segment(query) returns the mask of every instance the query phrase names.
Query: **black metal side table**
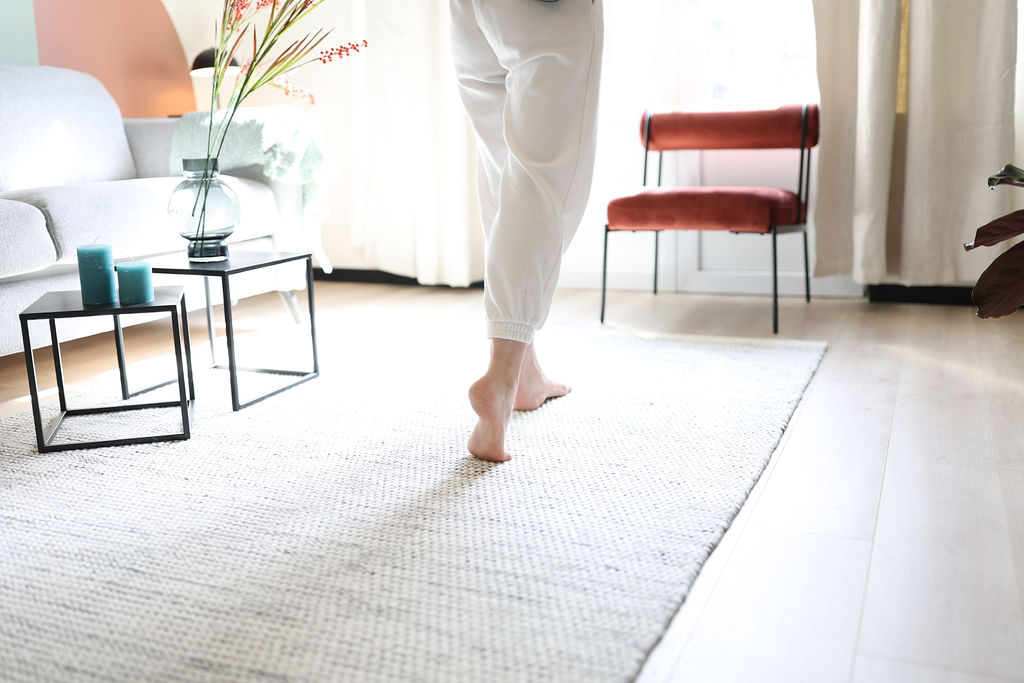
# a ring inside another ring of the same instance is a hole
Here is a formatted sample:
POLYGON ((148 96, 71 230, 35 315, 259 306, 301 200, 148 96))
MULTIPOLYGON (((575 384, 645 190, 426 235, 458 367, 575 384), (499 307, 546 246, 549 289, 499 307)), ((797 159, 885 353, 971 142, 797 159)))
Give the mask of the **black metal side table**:
POLYGON ((56 291, 45 294, 19 314, 38 450, 42 452, 188 439, 190 435, 189 410, 194 390, 186 307, 182 286, 154 287, 155 297, 153 303, 124 305, 115 303, 105 306, 83 306, 81 291, 56 291), (175 354, 179 400, 85 408, 68 408, 65 392, 62 362, 56 327, 56 319, 107 315, 114 316, 119 366, 123 397, 128 399, 126 370, 123 360, 123 341, 120 334, 120 317, 125 314, 165 313, 170 315, 175 354), (168 408, 179 407, 181 412, 182 430, 176 433, 70 443, 53 443, 66 417, 157 408, 168 408), (36 372, 28 322, 33 320, 48 320, 50 339, 56 377, 60 414, 51 428, 44 433, 41 416, 36 372))
POLYGON ((209 281, 211 277, 220 278, 221 283, 227 346, 232 408, 237 411, 319 376, 319 367, 317 349, 313 284, 312 254, 308 253, 258 252, 235 251, 231 250, 227 260, 211 262, 191 262, 184 253, 162 258, 152 259, 150 263, 154 274, 163 274, 203 276, 206 298, 206 312, 213 367, 225 370, 225 365, 217 363, 214 347, 213 320, 209 281), (312 371, 302 371, 255 367, 239 368, 236 360, 234 327, 230 286, 230 276, 245 272, 305 259, 312 362, 312 371), (243 403, 239 400, 238 377, 239 370, 297 377, 294 381, 243 403))

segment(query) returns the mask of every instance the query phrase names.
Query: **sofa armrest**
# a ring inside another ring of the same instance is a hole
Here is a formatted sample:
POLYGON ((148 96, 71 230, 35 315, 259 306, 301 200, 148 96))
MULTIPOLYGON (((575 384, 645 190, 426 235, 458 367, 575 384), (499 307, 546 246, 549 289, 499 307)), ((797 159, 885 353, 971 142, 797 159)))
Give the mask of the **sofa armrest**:
POLYGON ((37 207, 18 201, 0 199, 0 278, 15 276, 40 270, 53 264, 56 260, 56 251, 47 229, 45 216, 37 207))
POLYGON ((124 125, 129 144, 139 178, 175 176, 180 175, 180 169, 171 161, 170 156, 174 128, 177 123, 178 118, 145 118, 143 119, 124 119, 124 125))

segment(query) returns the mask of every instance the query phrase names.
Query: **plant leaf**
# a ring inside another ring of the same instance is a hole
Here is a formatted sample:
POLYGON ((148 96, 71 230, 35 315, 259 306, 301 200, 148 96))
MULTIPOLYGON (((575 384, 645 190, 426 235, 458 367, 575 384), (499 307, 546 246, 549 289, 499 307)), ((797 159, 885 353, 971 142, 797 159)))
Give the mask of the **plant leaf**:
POLYGON ((991 246, 1024 233, 1024 210, 1018 210, 990 222, 977 229, 974 242, 964 243, 965 251, 981 246, 991 246))
POLYGON ((1007 164, 997 173, 988 178, 988 185, 989 189, 993 189, 998 185, 1003 184, 1007 184, 1024 187, 1024 170, 1012 165, 1007 164))
POLYGON ((244 31, 238 34, 238 36, 231 47, 227 55, 224 59, 224 68, 230 65, 231 61, 234 57, 237 50, 245 35, 244 31))
POLYGON ((1024 304, 1024 242, 1015 245, 995 259, 981 275, 972 292, 972 298, 978 309, 978 316, 982 318, 1001 318, 1013 313, 1024 304))

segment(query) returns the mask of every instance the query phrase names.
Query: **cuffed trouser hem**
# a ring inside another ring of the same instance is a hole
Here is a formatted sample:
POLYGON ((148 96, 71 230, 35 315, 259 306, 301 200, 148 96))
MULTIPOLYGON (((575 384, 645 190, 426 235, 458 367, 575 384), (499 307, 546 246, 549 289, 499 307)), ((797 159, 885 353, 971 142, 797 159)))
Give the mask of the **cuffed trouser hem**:
POLYGON ((528 324, 504 321, 488 321, 487 326, 487 337, 492 339, 495 338, 506 339, 527 344, 531 344, 534 333, 534 327, 528 324))

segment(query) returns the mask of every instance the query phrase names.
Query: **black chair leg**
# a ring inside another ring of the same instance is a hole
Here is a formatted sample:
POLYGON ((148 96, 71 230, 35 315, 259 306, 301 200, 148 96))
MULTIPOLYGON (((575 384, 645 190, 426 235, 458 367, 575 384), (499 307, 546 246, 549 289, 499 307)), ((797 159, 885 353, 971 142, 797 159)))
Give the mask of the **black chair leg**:
POLYGON ((772 304, 773 308, 773 334, 778 334, 778 289, 777 266, 777 233, 773 226, 772 231, 772 292, 773 300, 772 304))
POLYGON ((807 303, 811 301, 810 286, 809 267, 808 244, 808 236, 805 228, 803 235, 804 254, 805 276, 805 294, 807 303))
POLYGON ((600 321, 603 324, 605 315, 606 291, 607 270, 608 248, 608 237, 609 231, 607 225, 606 225, 604 237, 604 246, 602 270, 601 302, 600 321))
POLYGON ((659 242, 660 232, 655 230, 654 268, 654 272, 653 293, 655 296, 658 292, 658 264, 659 242))

